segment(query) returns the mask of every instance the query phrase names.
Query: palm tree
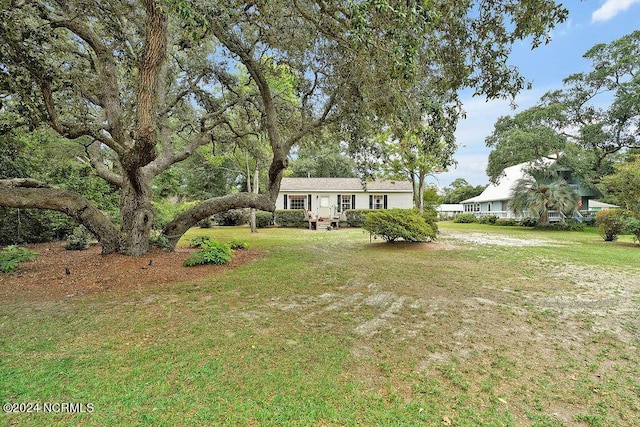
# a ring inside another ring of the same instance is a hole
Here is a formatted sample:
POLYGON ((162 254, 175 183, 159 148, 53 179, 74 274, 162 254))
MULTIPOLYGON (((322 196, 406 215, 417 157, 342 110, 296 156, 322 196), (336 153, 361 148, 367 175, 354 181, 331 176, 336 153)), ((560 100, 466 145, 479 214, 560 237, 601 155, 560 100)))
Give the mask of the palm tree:
POLYGON ((566 215, 571 215, 577 210, 579 197, 577 191, 573 188, 562 178, 558 176, 557 172, 551 169, 530 169, 526 177, 519 179, 511 190, 511 200, 508 207, 515 213, 529 212, 534 217, 538 218, 538 226, 549 226, 549 211, 558 211, 566 215))

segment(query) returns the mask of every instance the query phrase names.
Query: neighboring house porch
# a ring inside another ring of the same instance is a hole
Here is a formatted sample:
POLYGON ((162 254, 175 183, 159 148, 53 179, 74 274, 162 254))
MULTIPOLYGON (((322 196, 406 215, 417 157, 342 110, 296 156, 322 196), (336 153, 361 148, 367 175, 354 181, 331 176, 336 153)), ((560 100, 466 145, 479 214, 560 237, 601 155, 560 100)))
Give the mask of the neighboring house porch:
MULTIPOLYGON (((511 192, 517 181, 527 176, 526 170, 532 166, 531 161, 505 168, 498 184, 491 184, 479 195, 468 199, 461 202, 465 213, 471 213, 478 217, 489 216, 496 216, 500 218, 513 218, 519 220, 531 216, 527 213, 515 213, 508 208, 511 197, 511 192)), ((584 221, 584 215, 580 212, 589 212, 594 198, 600 196, 598 192, 590 188, 583 186, 579 180, 573 176, 569 169, 559 170, 560 176, 571 186, 575 188, 579 198, 578 209, 573 218, 579 221, 584 221)), ((560 222, 567 219, 561 212, 549 211, 549 222, 560 222)), ((548 166, 555 163, 555 159, 544 159, 543 162, 548 166)))

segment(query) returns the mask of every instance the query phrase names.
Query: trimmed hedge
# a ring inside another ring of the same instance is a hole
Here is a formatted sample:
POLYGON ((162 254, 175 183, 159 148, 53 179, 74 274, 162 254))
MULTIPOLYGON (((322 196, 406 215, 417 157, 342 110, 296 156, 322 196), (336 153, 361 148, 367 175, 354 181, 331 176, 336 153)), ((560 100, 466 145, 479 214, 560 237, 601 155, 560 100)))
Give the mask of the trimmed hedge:
POLYGON ((359 228, 363 226, 365 221, 366 216, 369 212, 373 212, 375 210, 363 209, 352 209, 350 210, 345 210, 346 222, 348 227, 354 227, 359 228))
POLYGON ((477 222, 477 219, 474 214, 470 213, 465 213, 457 216, 456 217, 453 222, 456 223, 473 223, 477 222))
POLYGON ((495 225, 504 226, 515 226, 519 225, 519 223, 516 219, 512 218, 498 218, 495 223, 495 225))
POLYGON ((250 214, 249 209, 232 209, 227 211, 218 213, 213 216, 216 223, 220 226, 235 226, 244 225, 248 223, 250 219, 250 214))
POLYGON ((495 215, 486 215, 488 216, 483 216, 477 219, 478 223, 483 224, 491 224, 491 225, 495 224, 498 219, 499 218, 495 215))
POLYGON ((256 227, 259 228, 264 228, 270 225, 272 225, 273 221, 274 215, 272 212, 262 211, 257 211, 256 214, 256 227))
POLYGON ((305 212, 302 208, 298 210, 275 210, 275 224, 282 227, 291 227, 304 228, 308 227, 308 221, 305 220, 305 212))

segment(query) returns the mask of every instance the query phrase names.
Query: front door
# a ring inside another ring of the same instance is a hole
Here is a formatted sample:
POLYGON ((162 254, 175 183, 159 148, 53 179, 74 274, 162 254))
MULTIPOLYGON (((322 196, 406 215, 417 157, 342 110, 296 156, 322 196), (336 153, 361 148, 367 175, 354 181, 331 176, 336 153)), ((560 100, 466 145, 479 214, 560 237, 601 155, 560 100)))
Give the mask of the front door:
POLYGON ((330 197, 328 196, 321 196, 320 199, 319 212, 319 216, 325 218, 330 218, 331 214, 330 201, 330 197))

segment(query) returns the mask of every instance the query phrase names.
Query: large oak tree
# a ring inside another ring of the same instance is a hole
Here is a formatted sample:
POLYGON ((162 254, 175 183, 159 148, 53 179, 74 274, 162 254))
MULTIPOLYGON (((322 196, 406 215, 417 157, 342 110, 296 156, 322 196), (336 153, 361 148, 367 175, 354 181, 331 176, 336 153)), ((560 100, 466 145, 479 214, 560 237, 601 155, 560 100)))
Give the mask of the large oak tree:
POLYGON ((366 144, 367 135, 382 128, 397 106, 413 102, 402 95, 426 78, 445 91, 470 86, 488 97, 513 96, 527 83, 506 61, 513 41, 530 37, 534 46, 547 41, 549 29, 566 18, 566 10, 551 0, 491 0, 479 2, 364 0, 274 0, 213 2, 194 0, 6 0, 0 7, 0 94, 3 114, 15 114, 12 126, 49 126, 59 134, 83 145, 98 176, 121 189, 120 220, 118 225, 80 195, 27 179, 0 182, 0 206, 49 209, 65 212, 92 231, 102 243, 103 253, 145 254, 153 218, 151 180, 207 143, 222 144, 250 133, 266 135, 272 152, 266 194, 240 193, 208 199, 174 219, 162 230, 173 246, 190 226, 212 213, 242 206, 273 210, 289 150, 321 127, 332 126, 353 145, 366 144), (273 73, 285 67, 292 80, 286 91, 273 82, 273 73), (244 116, 252 121, 239 126, 236 121, 244 116))

